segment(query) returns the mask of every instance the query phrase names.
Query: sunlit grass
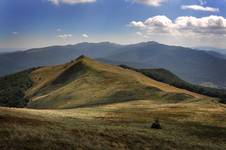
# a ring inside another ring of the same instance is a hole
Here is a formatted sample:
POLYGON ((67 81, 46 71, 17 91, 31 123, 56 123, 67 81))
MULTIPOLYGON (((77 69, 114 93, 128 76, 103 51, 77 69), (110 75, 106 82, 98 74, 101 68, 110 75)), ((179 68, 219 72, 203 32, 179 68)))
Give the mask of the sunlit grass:
POLYGON ((225 105, 203 100, 203 101, 179 103, 175 104, 163 102, 158 102, 151 100, 141 100, 136 101, 93 107, 62 110, 40 110, 26 109, 0 108, 0 118, 1 122, 0 133, 0 147, 8 149, 26 148, 31 149, 73 149, 77 148, 86 149, 147 149, 221 149, 226 149, 226 109, 225 105), (152 123, 158 117, 163 129, 159 130, 151 129, 150 127, 152 123))

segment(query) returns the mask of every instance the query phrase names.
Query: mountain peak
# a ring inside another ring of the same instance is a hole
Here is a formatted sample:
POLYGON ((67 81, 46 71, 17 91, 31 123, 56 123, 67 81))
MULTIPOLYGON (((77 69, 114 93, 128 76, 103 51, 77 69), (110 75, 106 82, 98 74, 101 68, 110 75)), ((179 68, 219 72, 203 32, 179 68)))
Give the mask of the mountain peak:
POLYGON ((96 61, 91 58, 84 55, 82 55, 78 57, 73 61, 71 61, 77 64, 79 62, 84 63, 88 63, 88 64, 92 62, 92 63, 96 61))
POLYGON ((80 56, 74 60, 70 62, 70 66, 73 68, 78 68, 76 67, 81 68, 79 69, 78 69, 79 71, 82 67, 84 69, 90 68, 94 68, 92 67, 96 68, 97 66, 95 65, 99 64, 96 60, 91 58, 84 55, 82 55, 80 56))
POLYGON ((79 56, 76 60, 81 60, 90 59, 90 58, 84 55, 79 56))

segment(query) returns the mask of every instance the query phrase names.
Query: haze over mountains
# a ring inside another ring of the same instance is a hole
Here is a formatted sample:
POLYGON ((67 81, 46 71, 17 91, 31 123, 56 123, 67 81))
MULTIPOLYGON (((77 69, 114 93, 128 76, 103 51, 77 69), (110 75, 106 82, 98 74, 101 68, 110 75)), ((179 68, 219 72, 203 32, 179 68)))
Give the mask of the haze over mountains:
POLYGON ((223 49, 211 47, 195 47, 194 49, 204 50, 207 51, 211 51, 223 54, 224 55, 226 55, 226 49, 223 49))
POLYGON ((18 49, 10 48, 0 48, 0 54, 3 53, 15 52, 19 50, 18 49))
POLYGON ((61 46, 55 46, 28 50, 26 51, 9 53, 0 55, 0 74, 1 76, 19 71, 33 67, 51 65, 61 64, 71 60, 81 55, 85 55, 99 60, 105 62, 112 64, 122 64, 127 65, 132 67, 143 68, 163 68, 167 69, 171 71, 183 79, 190 82, 198 84, 211 84, 220 88, 226 87, 226 61, 225 56, 218 53, 213 52, 201 51, 182 47, 165 45, 154 42, 148 42, 129 45, 122 45, 106 42, 100 43, 80 43, 75 45, 61 46))

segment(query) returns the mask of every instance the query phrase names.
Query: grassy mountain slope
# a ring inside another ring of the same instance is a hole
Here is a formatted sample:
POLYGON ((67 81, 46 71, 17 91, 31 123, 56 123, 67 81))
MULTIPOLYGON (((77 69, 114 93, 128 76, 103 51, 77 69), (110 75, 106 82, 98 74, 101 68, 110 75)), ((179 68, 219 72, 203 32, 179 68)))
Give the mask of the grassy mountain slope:
MULTIPOLYGON (((24 98, 29 100, 27 106, 34 108, 70 108, 101 104, 105 104, 135 100, 147 99, 166 100, 176 102, 196 98, 206 98, 205 96, 181 89, 169 85, 155 80, 135 71, 116 66, 109 65, 100 63, 85 56, 82 56, 75 60, 63 65, 43 67, 35 68, 27 75, 31 81, 32 85, 24 90, 24 98)), ((11 76, 18 76, 16 74, 11 76)), ((3 101, 4 97, 0 100, 3 101)), ((12 94, 9 91, 8 94, 12 94)), ((19 85, 26 84, 24 83, 19 85)))
MULTIPOLYGON (((50 82, 42 88, 32 97, 32 101, 28 105, 29 107, 42 108, 70 108, 98 104, 112 103, 125 101, 132 100, 144 99, 148 99, 156 97, 160 97, 164 95, 173 96, 166 92, 184 93, 192 95, 190 98, 194 96, 199 98, 203 96, 187 91, 175 88, 168 85, 151 79, 141 74, 131 70, 105 64, 102 64, 91 59, 86 57, 81 57, 76 60, 64 66, 65 70, 58 75, 50 82)), ((31 91, 34 89, 32 87, 31 91)))
POLYGON ((226 102, 226 91, 225 89, 221 89, 209 87, 201 86, 193 84, 190 83, 183 80, 182 80, 167 70, 163 69, 140 69, 139 72, 156 80, 162 82, 169 84, 176 87, 197 93, 205 95, 212 97, 216 97, 220 98, 221 102, 226 102))
POLYGON ((176 87, 197 93, 205 95, 212 97, 216 97, 220 98, 221 102, 226 102, 226 90, 224 89, 220 89, 208 87, 201 86, 193 84, 192 84, 181 79, 169 71, 164 69, 159 68, 155 69, 137 69, 129 67, 124 65, 119 65, 124 68, 128 68, 132 70, 134 70, 143 74, 149 77, 158 81, 163 82, 176 87))
POLYGON ((153 100, 140 100, 122 103, 86 108, 54 110, 13 109, 13 108, 0 108, 0 148, 13 150, 22 149, 32 149, 41 150, 46 149, 51 150, 74 149, 106 149, 110 150, 121 149, 129 150, 146 149, 170 149, 189 150, 193 149, 198 150, 226 150, 226 108, 224 104, 202 101, 183 103, 171 104, 153 100), (150 127, 156 118, 159 118, 162 128, 161 130, 151 129, 150 127))

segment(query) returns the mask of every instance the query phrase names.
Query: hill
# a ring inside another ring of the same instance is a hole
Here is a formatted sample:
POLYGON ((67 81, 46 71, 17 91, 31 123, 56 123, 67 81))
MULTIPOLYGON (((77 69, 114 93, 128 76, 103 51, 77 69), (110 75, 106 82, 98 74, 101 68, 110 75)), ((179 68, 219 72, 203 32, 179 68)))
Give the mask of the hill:
POLYGON ((212 52, 202 51, 183 47, 163 45, 155 42, 151 42, 141 43, 129 45, 122 45, 106 42, 100 43, 81 43, 73 45, 61 46, 56 46, 41 48, 32 49, 24 51, 0 54, 0 76, 10 74, 27 69, 34 67, 41 66, 53 65, 62 64, 68 62, 81 55, 85 55, 102 61, 106 63, 115 64, 119 65, 122 64, 137 68, 163 68, 171 71, 184 80, 190 82, 197 84, 204 85, 213 85, 219 88, 226 88, 226 60, 224 55, 218 53, 212 52))
POLYGON ((40 67, 30 69, 11 75, 0 78, 0 106, 5 106, 0 108, 0 149, 48 149, 52 150, 71 149, 171 149, 205 149, 224 150, 226 146, 225 142, 226 138, 226 108, 224 104, 219 103, 214 99, 183 89, 161 82, 157 81, 157 77, 165 82, 178 81, 183 81, 167 70, 161 69, 149 69, 145 71, 149 73, 145 75, 144 70, 139 70, 122 66, 115 66, 101 63, 85 56, 80 56, 79 58, 63 65, 40 67), (155 119, 160 119, 162 130, 152 129, 151 126, 155 119), (6 108, 6 106, 15 107, 28 107, 26 108, 6 108))
POLYGON ((85 56, 81 56, 73 61, 62 65, 34 68, 12 75, 4 77, 0 79, 1 87, 0 89, 1 93, 0 98, 1 106, 7 106, 22 107, 20 106, 35 108, 72 108, 96 105, 101 104, 107 104, 127 101, 147 99, 153 99, 165 101, 179 102, 187 100, 207 98, 205 96, 181 89, 175 87, 155 80, 133 70, 101 63, 85 56))
POLYGON ((206 95, 212 97, 217 97, 219 98, 221 102, 225 103, 226 101, 226 91, 225 89, 221 89, 208 87, 192 84, 181 79, 169 71, 161 68, 153 69, 137 69, 129 67, 125 65, 119 65, 124 68, 128 68, 132 70, 134 70, 143 74, 151 78, 161 82, 166 83, 173 86, 190 91, 201 94, 206 95))

